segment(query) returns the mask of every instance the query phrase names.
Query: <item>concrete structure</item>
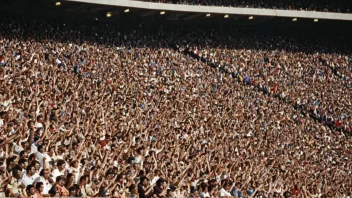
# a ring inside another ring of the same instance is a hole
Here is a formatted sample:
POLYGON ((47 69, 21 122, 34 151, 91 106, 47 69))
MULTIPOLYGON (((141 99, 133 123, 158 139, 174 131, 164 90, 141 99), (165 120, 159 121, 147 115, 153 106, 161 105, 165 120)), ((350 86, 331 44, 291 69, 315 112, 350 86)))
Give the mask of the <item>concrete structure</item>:
POLYGON ((273 17, 278 17, 301 18, 321 19, 336 20, 341 20, 352 21, 352 14, 325 12, 303 11, 288 10, 270 9, 246 8, 225 7, 213 6, 182 5, 176 4, 155 3, 138 1, 128 0, 67 0, 67 1, 87 3, 105 5, 132 8, 145 9, 165 11, 183 12, 200 13, 204 13, 236 15, 264 16, 273 17))

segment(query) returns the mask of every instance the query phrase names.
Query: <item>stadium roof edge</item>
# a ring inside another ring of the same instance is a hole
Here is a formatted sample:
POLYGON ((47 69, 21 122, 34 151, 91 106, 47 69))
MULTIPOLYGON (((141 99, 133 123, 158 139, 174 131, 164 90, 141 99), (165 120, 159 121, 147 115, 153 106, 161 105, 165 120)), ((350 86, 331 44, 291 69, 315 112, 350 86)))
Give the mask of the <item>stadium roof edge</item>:
POLYGON ((302 18, 338 20, 352 21, 352 14, 339 13, 325 12, 303 11, 288 10, 270 9, 246 8, 223 7, 217 6, 209 6, 187 5, 172 4, 158 3, 154 3, 138 1, 128 0, 66 0, 66 1, 86 3, 105 5, 123 7, 144 9, 183 12, 206 13, 222 14, 245 15, 276 17, 302 18))

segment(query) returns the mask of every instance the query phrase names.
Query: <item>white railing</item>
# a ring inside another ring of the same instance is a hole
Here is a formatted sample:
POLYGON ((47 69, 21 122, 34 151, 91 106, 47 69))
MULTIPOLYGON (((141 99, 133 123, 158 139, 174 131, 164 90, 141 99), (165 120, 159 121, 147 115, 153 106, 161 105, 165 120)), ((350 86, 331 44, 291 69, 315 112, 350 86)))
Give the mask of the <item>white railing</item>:
POLYGON ((209 6, 187 5, 172 4, 160 3, 147 2, 128 0, 66 0, 69 1, 97 4, 123 7, 130 8, 148 9, 152 10, 184 12, 205 13, 219 14, 242 15, 264 16, 279 17, 302 18, 320 19, 343 20, 352 21, 352 14, 339 13, 327 12, 303 11, 288 10, 270 9, 248 8, 223 7, 217 6, 209 6))

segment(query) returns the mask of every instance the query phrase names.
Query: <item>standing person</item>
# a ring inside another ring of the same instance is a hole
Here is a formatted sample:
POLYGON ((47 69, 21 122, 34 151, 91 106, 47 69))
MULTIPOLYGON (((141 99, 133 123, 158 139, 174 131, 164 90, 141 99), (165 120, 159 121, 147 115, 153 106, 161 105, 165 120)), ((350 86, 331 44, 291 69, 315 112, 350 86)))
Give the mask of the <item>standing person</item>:
POLYGON ((34 194, 33 198, 42 198, 45 196, 42 194, 44 189, 44 184, 41 182, 37 182, 35 186, 35 191, 36 189, 35 196, 34 194))
POLYGON ((52 175, 54 177, 52 177, 55 181, 57 177, 60 176, 66 176, 66 173, 67 171, 65 167, 66 166, 66 162, 63 160, 58 160, 57 163, 57 168, 53 170, 52 175))
POLYGON ((66 182, 65 187, 68 189, 75 184, 75 180, 74 182, 75 177, 73 173, 68 173, 66 178, 66 182))
POLYGON ((237 198, 242 198, 243 196, 242 192, 241 191, 241 184, 240 182, 236 182, 235 186, 232 191, 232 195, 236 197, 237 198))
POLYGON ((145 176, 144 176, 140 178, 140 181, 138 185, 138 193, 140 198, 150 198, 152 195, 152 190, 155 184, 154 184, 151 186, 147 187, 149 182, 149 179, 145 176))
POLYGON ((35 185, 27 185, 26 189, 27 197, 32 198, 40 198, 34 195, 36 195, 36 190, 34 186, 35 185))
POLYGON ((199 193, 200 197, 205 198, 210 198, 209 190, 208 189, 208 185, 203 183, 203 186, 201 186, 202 191, 199 193))
POLYGON ((231 188, 229 183, 228 182, 224 182, 226 183, 223 185, 223 188, 221 188, 220 193, 220 197, 231 197, 231 193, 229 193, 230 188, 231 188))
POLYGON ((158 197, 165 197, 167 193, 167 183, 163 178, 159 178, 156 182, 156 187, 155 185, 153 193, 155 197, 155 195, 158 197))
POLYGON ((80 191, 83 197, 88 196, 90 196, 92 193, 90 188, 88 187, 89 177, 85 175, 84 175, 80 177, 79 182, 80 191))
POLYGON ((66 180, 65 179, 63 176, 59 176, 56 178, 56 182, 54 186, 54 188, 55 186, 60 195, 64 197, 69 196, 69 191, 65 188, 65 184, 66 180))
POLYGON ((129 187, 129 193, 130 193, 128 197, 129 198, 139 198, 138 190, 138 186, 134 184, 131 184, 129 187))
POLYGON ((23 185, 21 181, 22 176, 22 172, 18 169, 13 169, 12 172, 13 178, 12 176, 11 180, 9 184, 7 184, 7 196, 10 197, 17 197, 21 195, 22 193, 22 187, 23 185))
POLYGON ((48 169, 44 169, 42 170, 41 170, 39 175, 41 176, 36 179, 37 184, 38 183, 42 183, 43 185, 43 189, 42 193, 44 196, 48 196, 49 194, 49 190, 50 190, 52 186, 49 180, 50 178, 50 173, 48 169))
POLYGON ((32 185, 33 185, 34 182, 36 178, 35 174, 36 170, 35 169, 35 165, 31 164, 32 165, 27 166, 26 170, 26 174, 22 176, 22 181, 25 186, 32 185))
POLYGON ((72 186, 71 187, 70 186, 68 190, 69 192, 69 197, 76 197, 77 195, 76 187, 72 186))

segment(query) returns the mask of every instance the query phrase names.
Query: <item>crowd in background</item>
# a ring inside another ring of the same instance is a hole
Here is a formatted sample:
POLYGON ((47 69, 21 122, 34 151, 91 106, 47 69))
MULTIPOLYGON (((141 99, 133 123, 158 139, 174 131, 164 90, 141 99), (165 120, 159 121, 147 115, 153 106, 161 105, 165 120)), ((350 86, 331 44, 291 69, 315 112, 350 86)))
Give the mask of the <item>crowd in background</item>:
POLYGON ((197 30, 168 32, 161 27, 150 32, 142 26, 122 30, 108 25, 89 25, 53 24, 48 21, 20 20, 2 20, 0 27, 0 197, 115 197, 120 198, 185 197, 350 197, 352 192, 351 139, 351 99, 352 55, 349 47, 337 42, 329 45, 323 39, 301 40, 295 38, 263 35, 235 30, 230 33, 197 30))
POLYGON ((351 2, 347 0, 332 1, 326 0, 261 0, 263 1, 257 0, 140 0, 145 1, 159 3, 184 4, 182 5, 195 5, 218 6, 224 6, 246 8, 255 8, 276 9, 291 10, 310 11, 331 12, 350 13, 352 8, 351 2))

